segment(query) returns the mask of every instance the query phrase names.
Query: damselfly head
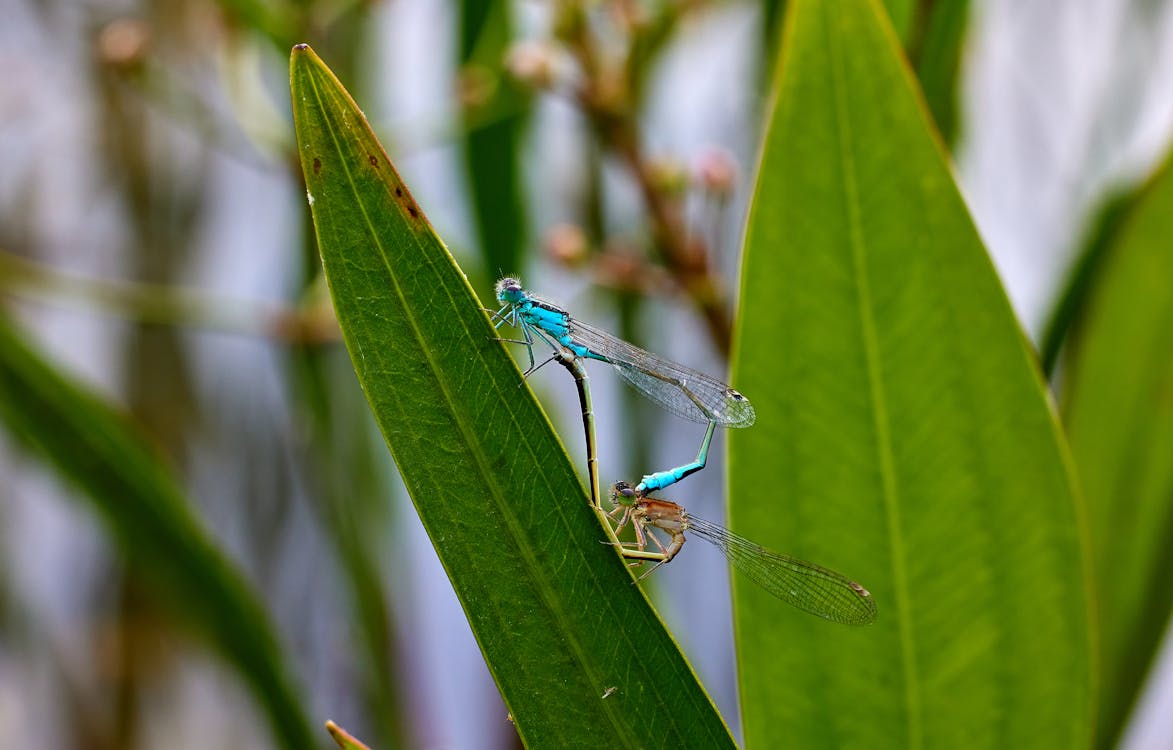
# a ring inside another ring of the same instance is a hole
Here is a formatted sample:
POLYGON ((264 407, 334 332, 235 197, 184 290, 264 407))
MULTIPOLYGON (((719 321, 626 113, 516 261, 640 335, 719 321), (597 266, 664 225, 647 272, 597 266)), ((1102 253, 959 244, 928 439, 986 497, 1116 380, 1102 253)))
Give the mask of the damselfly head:
POLYGON ((523 290, 520 280, 514 277, 504 277, 497 282, 495 286, 495 292, 497 300, 503 303, 515 303, 520 301, 523 294, 523 290))
POLYGON ((627 506, 631 506, 636 500, 638 496, 635 490, 627 482, 619 481, 612 486, 610 497, 612 503, 627 506))

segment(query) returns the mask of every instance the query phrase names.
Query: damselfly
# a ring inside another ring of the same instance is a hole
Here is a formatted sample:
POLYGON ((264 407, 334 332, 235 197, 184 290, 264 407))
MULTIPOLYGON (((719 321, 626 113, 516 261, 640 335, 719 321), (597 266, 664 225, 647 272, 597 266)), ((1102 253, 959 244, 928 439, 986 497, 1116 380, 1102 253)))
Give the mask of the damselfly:
POLYGON ((564 349, 578 358, 597 360, 611 365, 632 385, 650 400, 677 416, 709 425, 696 459, 689 464, 644 476, 637 488, 642 492, 649 492, 666 487, 705 467, 714 428, 718 425, 729 427, 749 427, 756 417, 752 404, 739 392, 714 378, 652 354, 599 329, 574 319, 567 311, 553 303, 525 290, 518 279, 507 276, 498 282, 495 289, 497 300, 503 304, 490 318, 496 328, 505 324, 521 328, 524 339, 505 339, 526 346, 529 359, 528 375, 553 359, 564 349), (536 363, 532 350, 536 339, 542 340, 553 349, 551 357, 536 363))
POLYGON ((685 532, 695 534, 717 547, 736 569, 774 596, 803 611, 831 621, 851 625, 866 625, 876 618, 876 606, 869 592, 861 585, 836 572, 812 563, 770 551, 716 524, 689 514, 683 507, 671 501, 647 497, 624 482, 616 482, 610 495, 616 507, 609 515, 618 521, 614 531, 616 535, 628 522, 632 524, 636 538, 634 548, 620 544, 621 555, 637 563, 644 562, 656 563, 641 578, 674 559, 685 543, 685 532), (669 535, 668 545, 658 538, 654 529, 669 535), (656 550, 648 550, 649 541, 655 546, 656 550))

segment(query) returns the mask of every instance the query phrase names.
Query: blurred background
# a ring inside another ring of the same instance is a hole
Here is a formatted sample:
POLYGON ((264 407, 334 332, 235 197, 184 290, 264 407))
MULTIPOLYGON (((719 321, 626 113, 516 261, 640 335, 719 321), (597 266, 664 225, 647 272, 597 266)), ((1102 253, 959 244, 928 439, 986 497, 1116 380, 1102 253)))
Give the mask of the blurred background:
MULTIPOLYGON (((207 533, 257 590, 306 713, 316 724, 331 718, 374 747, 507 748, 518 742, 458 604, 370 417, 335 327, 322 280, 294 149, 287 79, 289 46, 308 41, 358 100, 414 194, 488 306, 494 279, 509 272, 582 318, 698 370, 726 372, 741 239, 782 4, 776 0, 627 0, 480 2, 446 0, 88 0, 0 0, 0 305, 59 367, 123 407, 173 468, 207 533)), ((1108 198, 1141 182, 1164 159, 1173 117, 1173 4, 1162 0, 990 1, 956 13, 957 56, 936 69, 923 64, 934 2, 917 3, 897 24, 923 81, 945 86, 933 109, 954 158, 957 178, 1027 333, 1039 339, 1095 214, 1108 198)), ((53 748, 272 747, 277 743, 244 679, 151 597, 89 500, 7 433, 0 437, 0 745, 53 748)), ((736 734, 738 722, 726 568, 714 551, 692 549, 651 580, 658 607, 736 734)), ((704 430, 658 413, 601 368, 593 374, 604 482, 691 459, 704 430)), ((1173 745, 1173 658, 1164 658, 1123 740, 1130 749, 1173 745)), ((545 369, 531 380, 581 471, 582 442, 572 382, 545 369)), ((704 471, 671 495, 701 517, 723 518, 723 446, 704 471)))

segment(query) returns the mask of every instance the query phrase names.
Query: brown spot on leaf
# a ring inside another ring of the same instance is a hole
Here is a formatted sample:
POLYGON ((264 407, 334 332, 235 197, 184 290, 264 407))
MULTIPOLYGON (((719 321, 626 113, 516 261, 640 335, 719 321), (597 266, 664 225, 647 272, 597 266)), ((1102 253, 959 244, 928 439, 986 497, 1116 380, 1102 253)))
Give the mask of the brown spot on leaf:
POLYGON ((419 219, 419 213, 418 208, 414 205, 408 205, 408 211, 413 219, 419 219))
POLYGON ((402 187, 396 186, 395 191, 396 197, 400 197, 400 199, 403 195, 402 187))
POLYGON ((378 158, 374 155, 368 155, 368 159, 371 165, 377 168, 378 166, 378 158))
POLYGON ((313 165, 313 170, 315 175, 319 174, 321 169, 321 162, 319 158, 314 158, 313 165))

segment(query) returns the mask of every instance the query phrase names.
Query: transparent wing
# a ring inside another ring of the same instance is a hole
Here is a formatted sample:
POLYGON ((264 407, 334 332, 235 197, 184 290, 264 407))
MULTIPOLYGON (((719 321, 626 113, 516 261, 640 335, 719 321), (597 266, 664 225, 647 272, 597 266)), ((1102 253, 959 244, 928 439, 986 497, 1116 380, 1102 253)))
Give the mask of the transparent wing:
POLYGON ((756 414, 750 401, 734 389, 712 377, 657 356, 615 337, 608 333, 571 318, 569 322, 569 334, 575 343, 585 347, 615 367, 627 381, 657 405, 680 417, 705 424, 712 420, 725 427, 748 427, 754 423, 756 414))
POLYGON ((686 514, 688 530, 718 547, 734 567, 771 594, 803 611, 831 621, 849 625, 864 625, 875 621, 877 612, 875 603, 869 592, 860 585, 840 574, 812 563, 772 552, 739 536, 717 524, 686 514))

